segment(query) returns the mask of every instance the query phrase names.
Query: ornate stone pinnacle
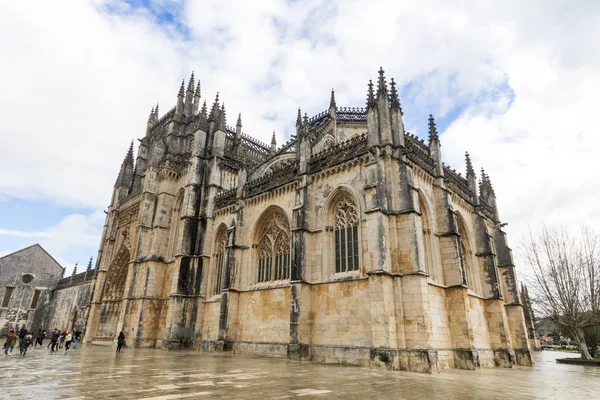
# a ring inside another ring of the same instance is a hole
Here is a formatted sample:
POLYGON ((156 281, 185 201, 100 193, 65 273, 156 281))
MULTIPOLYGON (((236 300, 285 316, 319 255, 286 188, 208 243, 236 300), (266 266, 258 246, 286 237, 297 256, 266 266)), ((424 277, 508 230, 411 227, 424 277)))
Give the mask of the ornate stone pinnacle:
POLYGON ((203 103, 203 105, 201 109, 201 115, 205 118, 207 118, 207 106, 206 99, 203 103))
POLYGON ((276 138, 275 129, 272 134, 271 144, 272 146, 276 146, 276 138))
POLYGON ((396 83, 392 77, 391 80, 390 84, 391 88, 390 99, 390 104, 392 108, 398 108, 400 112, 402 116, 403 114, 398 94, 396 87, 396 83))
POLYGON ((77 274, 77 270, 78 264, 76 261, 72 274, 72 276, 73 276, 77 274))
POLYGON ((237 127, 241 127, 242 125, 241 113, 239 113, 236 125, 237 127))
POLYGON ((433 117, 431 113, 429 116, 429 142, 431 143, 435 141, 439 142, 439 138, 434 118, 433 117))
POLYGON ((194 72, 192 71, 190 79, 188 83, 187 90, 193 92, 194 90, 195 83, 194 72))
POLYGON ((297 116, 296 125, 297 127, 302 125, 302 121, 301 110, 302 109, 298 108, 298 112, 297 116))
POLYGON ((378 79, 378 86, 377 97, 384 95, 387 95, 387 85, 386 83, 383 69, 380 67, 378 79))
POLYGON ((305 113, 303 119, 303 123, 304 125, 308 125, 308 118, 307 113, 305 113))
POLYGON ((90 271, 92 268, 92 257, 90 257, 90 259, 88 263, 87 270, 88 271, 90 271))
POLYGON ((467 171, 467 176, 475 174, 470 157, 469 153, 467 152, 465 152, 466 165, 467 171))
POLYGON ((374 95, 373 86, 372 80, 369 80, 368 86, 367 103, 367 108, 373 105, 374 105, 375 99, 374 95))
POLYGON ((148 123, 149 122, 153 121, 155 112, 155 108, 153 106, 152 109, 148 119, 148 123))
POLYGON ((133 140, 132 140, 128 151, 124 160, 124 164, 127 164, 132 166, 132 168, 134 163, 133 154, 133 144, 134 144, 133 140))
POLYGON ((201 88, 200 79, 197 84, 194 96, 200 98, 201 96, 201 88))
POLYGON ((329 109, 335 109, 337 108, 336 105, 334 90, 333 88, 331 91, 330 103, 329 107, 331 108, 329 109))
POLYGON ((155 108, 155 121, 158 120, 159 116, 159 104, 158 102, 155 108))
POLYGON ((183 79, 178 93, 178 97, 183 97, 184 95, 185 82, 183 79))
POLYGON ((209 119, 212 120, 216 121, 218 119, 219 115, 219 93, 217 92, 214 103, 213 104, 211 110, 209 119))

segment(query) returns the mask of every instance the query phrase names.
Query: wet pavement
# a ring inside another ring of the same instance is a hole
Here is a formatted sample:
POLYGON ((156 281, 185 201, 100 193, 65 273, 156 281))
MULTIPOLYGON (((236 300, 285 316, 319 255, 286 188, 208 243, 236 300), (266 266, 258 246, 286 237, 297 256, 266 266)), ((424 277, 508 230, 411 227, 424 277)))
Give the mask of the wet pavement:
POLYGON ((557 364, 553 360, 560 357, 574 357, 573 353, 545 352, 535 354, 537 363, 534 368, 488 369, 473 371, 452 370, 433 375, 416 373, 373 370, 363 368, 290 361, 283 359, 256 356, 139 349, 125 349, 117 355, 111 347, 84 345, 75 350, 50 353, 46 348, 30 349, 26 357, 20 357, 17 350, 12 357, 0 357, 0 399, 135 399, 158 400, 185 399, 282 399, 297 398, 312 399, 580 399, 594 399, 600 396, 600 368, 557 364))

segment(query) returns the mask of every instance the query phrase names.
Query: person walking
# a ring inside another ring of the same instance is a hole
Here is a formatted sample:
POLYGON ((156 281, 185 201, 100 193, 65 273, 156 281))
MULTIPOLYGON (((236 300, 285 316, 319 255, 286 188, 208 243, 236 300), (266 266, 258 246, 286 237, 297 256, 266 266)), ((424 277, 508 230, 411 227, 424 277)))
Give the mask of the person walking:
POLYGON ((125 343, 125 335, 123 331, 121 331, 118 337, 117 342, 117 347, 116 352, 119 353, 120 353, 122 347, 125 343))
POLYGON ((78 342, 81 340, 81 334, 82 334, 81 330, 77 329, 74 333, 73 348, 74 349, 78 348, 77 347, 78 342))
POLYGON ((46 335, 46 331, 40 328, 37 335, 34 346, 34 348, 37 347, 38 343, 41 347, 43 344, 43 340, 45 339, 46 335))
POLYGON ((28 348, 31 344, 33 340, 33 335, 32 337, 31 333, 27 333, 21 342, 20 347, 20 354, 23 356, 25 356, 28 348))
POLYGON ((50 346, 51 344, 51 350, 52 352, 58 349, 58 342, 60 335, 60 333, 56 327, 52 334, 51 339, 50 346))
POLYGON ((25 326, 26 325, 23 325, 20 330, 18 335, 19 339, 19 348, 20 348, 25 337, 28 333, 28 331, 25 326))
POLYGON ((7 356, 12 356, 12 352, 19 339, 17 334, 16 334, 14 330, 11 330, 8 334, 6 340, 4 344, 4 355, 7 356))
POLYGON ((59 348, 61 348, 61 350, 64 346, 65 338, 67 334, 65 331, 62 331, 62 333, 60 333, 60 344, 59 348))
POLYGON ((69 331, 65 337, 65 351, 66 353, 69 349, 72 342, 73 336, 71 331, 69 331))

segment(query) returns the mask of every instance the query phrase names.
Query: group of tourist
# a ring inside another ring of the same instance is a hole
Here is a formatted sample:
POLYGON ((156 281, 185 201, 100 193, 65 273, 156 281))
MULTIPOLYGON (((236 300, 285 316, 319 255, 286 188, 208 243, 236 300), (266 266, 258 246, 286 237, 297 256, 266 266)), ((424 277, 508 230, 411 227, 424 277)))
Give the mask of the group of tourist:
MULTIPOLYGON (((14 330, 10 330, 7 335, 3 347, 4 356, 12 356, 12 353, 15 346, 19 344, 20 355, 25 356, 28 348, 33 342, 33 335, 23 326, 18 333, 14 330)), ((81 339, 82 333, 80 330, 72 331, 61 331, 56 328, 52 333, 50 337, 50 341, 47 346, 53 352, 63 348, 68 352, 72 343, 74 350, 77 346, 77 344, 81 339)), ((35 341, 34 347, 43 346, 43 341, 46 337, 47 334, 45 330, 39 328, 35 341)))

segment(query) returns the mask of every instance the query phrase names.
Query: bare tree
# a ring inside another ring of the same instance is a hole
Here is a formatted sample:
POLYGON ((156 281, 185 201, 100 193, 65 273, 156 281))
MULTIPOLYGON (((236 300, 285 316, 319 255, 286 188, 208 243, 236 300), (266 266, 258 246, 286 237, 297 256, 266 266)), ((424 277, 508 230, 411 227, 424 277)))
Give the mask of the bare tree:
POLYGON ((573 235, 564 228, 551 229, 544 227, 540 233, 535 235, 530 232, 522 247, 522 253, 533 274, 531 281, 534 296, 533 300, 540 312, 549 318, 578 345, 583 358, 591 359, 584 337, 584 328, 600 325, 599 301, 600 267, 600 238, 588 228, 582 228, 580 235, 573 235))

